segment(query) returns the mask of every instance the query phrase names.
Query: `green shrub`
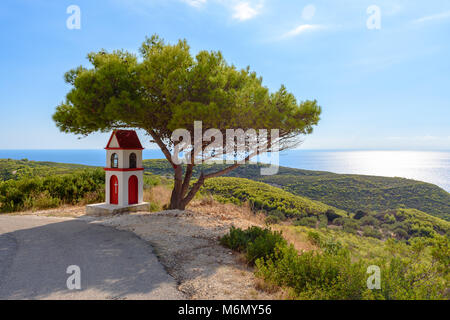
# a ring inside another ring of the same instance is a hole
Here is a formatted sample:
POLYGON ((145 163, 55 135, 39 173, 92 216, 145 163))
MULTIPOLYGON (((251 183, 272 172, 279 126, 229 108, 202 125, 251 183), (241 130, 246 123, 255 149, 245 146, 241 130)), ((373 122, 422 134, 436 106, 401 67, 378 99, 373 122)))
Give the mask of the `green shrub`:
POLYGON ((344 247, 341 242, 336 240, 332 238, 328 238, 321 242, 321 248, 327 253, 333 255, 335 255, 342 251, 344 247))
POLYGON ((402 239, 407 239, 409 236, 407 231, 401 228, 398 228, 393 231, 395 234, 397 238, 402 239))
POLYGON ((267 230, 263 235, 259 236, 254 240, 248 243, 246 256, 247 260, 250 264, 254 264, 257 259, 264 258, 271 256, 274 252, 275 248, 277 244, 281 244, 286 245, 286 240, 282 237, 281 232, 274 232, 267 230))
POLYGON ((319 233, 313 231, 309 231, 307 235, 308 240, 313 244, 318 246, 320 247, 322 243, 322 241, 321 237, 319 233))
POLYGON ((144 189, 148 189, 154 186, 160 185, 161 183, 161 177, 154 175, 148 172, 145 172, 144 177, 143 175, 144 189))
POLYGON ((394 215, 390 214, 386 214, 384 217, 384 219, 386 222, 386 223, 390 224, 394 224, 396 221, 396 219, 394 215))
POLYGON ((361 219, 367 215, 368 214, 361 210, 358 210, 353 218, 358 220, 361 219))
POLYGON ((152 201, 151 203, 150 201, 149 210, 151 212, 158 212, 162 210, 162 207, 157 203, 152 201))
POLYGON ((333 224, 337 226, 343 226, 345 222, 345 218, 343 217, 339 217, 341 218, 337 218, 333 220, 333 224))
POLYGON ((325 214, 330 222, 334 222, 332 221, 334 220, 341 217, 341 215, 339 215, 332 209, 328 209, 325 213, 325 214))
POLYGON ((285 221, 286 219, 286 217, 285 212, 288 210, 284 209, 281 208, 276 210, 270 211, 270 215, 273 216, 277 217, 280 221, 285 221))
POLYGON ((367 226, 369 225, 371 226, 375 226, 379 224, 379 222, 375 217, 368 215, 366 216, 365 216, 359 220, 361 225, 363 226, 367 226))
POLYGON ((220 244, 233 250, 241 252, 246 249, 249 238, 248 233, 247 233, 240 229, 232 226, 228 234, 227 234, 220 238, 220 244))
POLYGON ((345 221, 343 227, 343 231, 350 233, 356 233, 360 227, 360 224, 355 220, 354 220, 349 219, 345 221))
POLYGON ((248 263, 253 264, 256 259, 264 258, 273 254, 276 244, 281 243, 286 245, 286 242, 282 236, 281 232, 272 231, 269 229, 264 229, 254 226, 244 231, 242 229, 231 227, 229 233, 220 238, 220 243, 224 246, 239 252, 245 252, 248 263))
POLYGON ((294 225, 299 226, 304 226, 312 228, 316 228, 317 223, 318 221, 317 217, 312 216, 310 217, 305 217, 294 221, 294 225))
POLYGON ((266 217, 265 222, 267 224, 276 224, 280 222, 280 218, 276 216, 272 215, 268 215, 270 216, 266 217))
POLYGON ((362 263, 352 263, 348 251, 342 250, 337 254, 321 253, 312 251, 303 253, 299 255, 293 246, 286 246, 278 245, 272 258, 264 260, 260 259, 256 261, 257 271, 257 275, 274 284, 287 287, 292 288, 297 298, 304 299, 361 299, 365 287, 366 275, 366 271, 362 263))
POLYGON ((367 227, 363 227, 363 236, 367 237, 371 237, 379 239, 382 239, 382 233, 378 230, 374 228, 366 226, 367 227))
POLYGON ((104 182, 105 176, 103 171, 99 169, 89 170, 79 171, 69 174, 40 177, 28 177, 24 176, 17 180, 8 180, 0 183, 0 212, 12 212, 27 209, 42 209, 55 207, 63 203, 70 204, 85 203, 94 200, 99 200, 104 198, 104 182))
POLYGON ((437 235, 433 238, 413 238, 409 244, 391 239, 385 242, 385 250, 387 254, 375 259, 361 258, 357 260, 351 257, 349 249, 343 246, 340 242, 333 239, 323 239, 319 232, 310 231, 307 236, 310 241, 320 245, 321 251, 310 251, 299 254, 293 246, 287 244, 280 235, 267 229, 251 228, 245 231, 233 228, 227 236, 222 237, 221 241, 246 252, 247 259, 252 259, 256 266, 256 275, 262 278, 271 285, 280 286, 289 289, 295 299, 349 299, 353 300, 366 299, 415 299, 448 299, 448 287, 450 256, 450 239, 437 235), (381 290, 371 290, 367 289, 366 281, 368 277, 367 268, 371 265, 375 265, 381 268, 381 290))
POLYGON ((318 227, 321 228, 327 228, 328 224, 328 219, 326 215, 319 215, 318 218, 319 222, 318 227))
POLYGON ((359 221, 351 218, 338 218, 333 221, 333 224, 340 226, 342 226, 342 227, 345 232, 352 233, 356 233, 356 231, 360 228, 360 224, 359 221))

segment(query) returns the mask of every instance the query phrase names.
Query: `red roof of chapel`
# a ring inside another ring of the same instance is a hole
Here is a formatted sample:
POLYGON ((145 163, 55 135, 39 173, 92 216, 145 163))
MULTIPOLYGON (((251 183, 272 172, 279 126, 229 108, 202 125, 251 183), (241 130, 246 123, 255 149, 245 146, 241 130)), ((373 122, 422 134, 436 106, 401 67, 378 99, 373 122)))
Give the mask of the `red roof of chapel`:
POLYGON ((115 135, 119 145, 119 149, 143 149, 143 148, 137 135, 135 131, 133 130, 114 130, 110 138, 106 147, 107 150, 108 148, 109 150, 111 141, 114 136, 115 135))

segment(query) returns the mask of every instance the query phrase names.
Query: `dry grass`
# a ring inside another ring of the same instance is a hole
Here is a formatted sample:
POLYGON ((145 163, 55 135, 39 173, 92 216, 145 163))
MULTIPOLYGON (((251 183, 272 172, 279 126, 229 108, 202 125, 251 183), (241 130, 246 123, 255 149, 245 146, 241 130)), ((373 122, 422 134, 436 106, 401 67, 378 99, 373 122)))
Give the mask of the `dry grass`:
POLYGON ((257 277, 255 281, 255 287, 259 292, 263 292, 272 296, 274 298, 272 299, 281 300, 291 300, 295 299, 295 295, 292 293, 292 289, 278 286, 278 285, 272 283, 261 278, 257 277))
POLYGON ((282 231, 283 235, 283 236, 290 244, 294 245, 295 248, 299 253, 307 251, 315 250, 319 250, 321 248, 319 248, 313 244, 301 233, 293 229, 286 226, 279 225, 276 225, 271 228, 278 231, 282 231))
POLYGON ((274 294, 279 292, 281 288, 278 286, 272 283, 261 278, 256 278, 255 282, 255 286, 257 290, 264 292, 271 293, 269 294, 274 294))
POLYGON ((188 206, 188 209, 192 211, 214 216, 218 217, 222 220, 246 220, 251 222, 256 225, 262 226, 265 225, 265 215, 261 212, 256 213, 252 211, 248 203, 245 203, 239 206, 232 204, 226 204, 220 203, 216 201, 210 196, 205 196, 200 199, 192 201, 188 206))
POLYGON ((149 189, 144 190, 144 201, 146 202, 150 202, 151 206, 154 209, 151 211, 157 211, 161 210, 165 207, 170 203, 171 194, 171 190, 167 187, 163 185, 159 185, 153 187, 149 189))
MULTIPOLYGON (((233 204, 223 204, 216 201, 211 197, 206 196, 198 200, 190 202, 192 203, 188 206, 188 210, 218 217, 222 220, 246 220, 251 222, 255 225, 261 226, 266 226, 265 220, 266 216, 262 212, 255 213, 252 211, 248 203, 244 203, 241 207, 233 204)), ((302 233, 297 232, 291 228, 283 225, 270 225, 270 228, 277 231, 282 231, 284 237, 290 244, 294 245, 295 249, 299 252, 314 250, 318 250, 319 248, 311 243, 302 233)))

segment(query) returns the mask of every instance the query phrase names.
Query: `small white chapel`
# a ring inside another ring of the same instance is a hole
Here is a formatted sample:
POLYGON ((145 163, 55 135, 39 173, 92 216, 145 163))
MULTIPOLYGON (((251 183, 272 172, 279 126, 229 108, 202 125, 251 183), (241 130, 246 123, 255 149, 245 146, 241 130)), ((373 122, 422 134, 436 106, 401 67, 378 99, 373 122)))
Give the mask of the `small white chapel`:
POLYGON ((148 210, 148 203, 143 202, 143 177, 144 169, 142 165, 142 156, 143 148, 135 131, 131 130, 114 130, 105 148, 106 152, 105 181, 105 203, 90 205, 86 207, 87 214, 101 215, 110 214, 123 213, 129 211, 148 210))

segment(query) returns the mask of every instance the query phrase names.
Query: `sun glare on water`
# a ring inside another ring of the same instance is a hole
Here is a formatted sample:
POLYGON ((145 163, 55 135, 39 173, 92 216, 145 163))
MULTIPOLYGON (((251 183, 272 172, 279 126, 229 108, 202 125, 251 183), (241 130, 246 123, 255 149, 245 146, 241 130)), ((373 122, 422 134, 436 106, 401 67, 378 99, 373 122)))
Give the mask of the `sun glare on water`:
POLYGON ((437 183, 441 185, 445 185, 449 183, 448 170, 446 175, 442 175, 442 170, 443 166, 448 167, 450 157, 448 153, 440 152, 425 152, 403 151, 353 151, 349 152, 335 152, 336 161, 341 164, 339 170, 343 173, 352 173, 381 176, 397 177, 401 177, 437 183))

